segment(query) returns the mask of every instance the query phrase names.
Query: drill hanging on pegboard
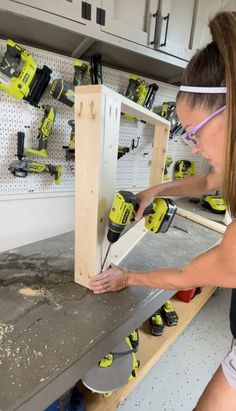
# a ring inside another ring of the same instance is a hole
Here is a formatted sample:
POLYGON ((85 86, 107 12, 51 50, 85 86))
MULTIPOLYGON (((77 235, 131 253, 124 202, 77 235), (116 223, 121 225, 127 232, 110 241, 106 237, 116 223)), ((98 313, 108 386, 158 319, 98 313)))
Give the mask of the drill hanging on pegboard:
POLYGON ((74 107, 75 98, 75 94, 74 87, 79 85, 94 84, 102 84, 102 74, 101 55, 91 56, 91 65, 89 68, 89 64, 79 60, 74 61, 74 78, 72 83, 63 79, 58 79, 54 80, 51 87, 50 92, 53 98, 70 107, 74 107))

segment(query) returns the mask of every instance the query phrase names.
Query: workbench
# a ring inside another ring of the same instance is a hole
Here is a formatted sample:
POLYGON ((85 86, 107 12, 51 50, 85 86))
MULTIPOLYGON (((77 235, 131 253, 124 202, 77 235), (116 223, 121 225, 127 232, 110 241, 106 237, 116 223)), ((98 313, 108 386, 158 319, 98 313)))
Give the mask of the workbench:
MULTIPOLYGON (((70 232, 25 246, 0 254, 0 371, 0 411, 42 411, 71 387, 107 353, 113 349, 121 340, 153 314, 174 292, 141 287, 131 287, 116 293, 96 295, 73 281, 74 273, 74 233, 70 232)), ((195 256, 212 246, 222 238, 221 234, 177 215, 173 223, 183 230, 171 227, 167 233, 155 235, 149 233, 138 243, 120 265, 139 271, 150 270, 158 267, 179 266, 185 264, 195 256)))

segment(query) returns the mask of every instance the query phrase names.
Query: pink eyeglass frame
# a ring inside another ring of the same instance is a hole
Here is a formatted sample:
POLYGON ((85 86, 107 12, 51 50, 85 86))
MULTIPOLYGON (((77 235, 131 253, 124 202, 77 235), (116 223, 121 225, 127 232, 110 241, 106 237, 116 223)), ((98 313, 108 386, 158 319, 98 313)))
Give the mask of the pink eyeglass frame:
POLYGON ((197 146, 197 142, 196 142, 190 137, 196 135, 197 132, 206 124, 212 119, 222 112, 226 109, 226 106, 224 106, 214 112, 210 115, 204 120, 199 123, 199 124, 192 128, 188 131, 185 132, 181 135, 180 136, 184 142, 188 145, 192 147, 196 147, 197 146))

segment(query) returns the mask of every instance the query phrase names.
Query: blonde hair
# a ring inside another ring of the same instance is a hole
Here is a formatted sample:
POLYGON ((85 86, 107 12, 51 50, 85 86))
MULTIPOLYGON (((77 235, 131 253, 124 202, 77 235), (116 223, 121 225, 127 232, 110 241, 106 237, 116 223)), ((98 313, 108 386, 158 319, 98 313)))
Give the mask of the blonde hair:
POLYGON ((183 85, 208 87, 227 86, 227 95, 221 94, 213 94, 189 93, 179 92, 177 96, 177 101, 183 98, 187 100, 190 107, 201 106, 206 109, 215 110, 227 104, 227 126, 228 124, 227 136, 225 146, 225 163, 223 181, 223 195, 233 216, 236 216, 236 12, 220 12, 210 21, 209 25, 213 41, 200 51, 192 58, 184 72, 182 83, 183 85))

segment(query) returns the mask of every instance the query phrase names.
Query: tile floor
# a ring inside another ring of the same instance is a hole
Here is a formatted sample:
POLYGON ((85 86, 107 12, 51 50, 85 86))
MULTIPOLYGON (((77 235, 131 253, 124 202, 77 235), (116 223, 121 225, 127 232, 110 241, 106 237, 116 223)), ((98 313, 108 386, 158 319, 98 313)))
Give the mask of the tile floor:
POLYGON ((196 403, 204 388, 222 360, 230 345, 232 337, 229 328, 229 318, 230 290, 224 289, 220 289, 208 302, 152 369, 139 385, 130 395, 118 408, 119 411, 136 411, 140 410, 151 411, 191 411, 196 403))

